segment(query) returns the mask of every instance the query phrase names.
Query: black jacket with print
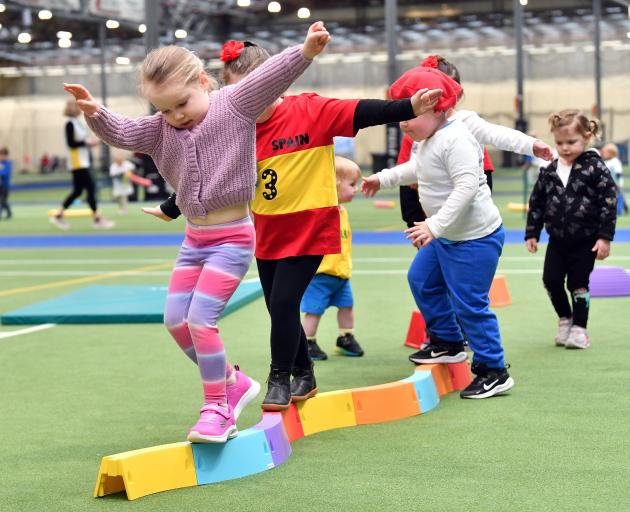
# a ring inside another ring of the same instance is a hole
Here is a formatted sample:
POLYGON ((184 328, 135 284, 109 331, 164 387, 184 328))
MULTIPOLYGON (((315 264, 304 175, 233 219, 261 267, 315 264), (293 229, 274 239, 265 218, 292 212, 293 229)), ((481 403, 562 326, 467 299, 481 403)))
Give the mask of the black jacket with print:
POLYGON ((615 183, 610 172, 598 154, 591 149, 580 154, 572 165, 566 188, 557 173, 557 159, 541 170, 530 197, 525 239, 534 238, 539 239, 543 224, 551 237, 568 241, 595 239, 613 240, 616 222, 616 208, 617 196, 615 183))

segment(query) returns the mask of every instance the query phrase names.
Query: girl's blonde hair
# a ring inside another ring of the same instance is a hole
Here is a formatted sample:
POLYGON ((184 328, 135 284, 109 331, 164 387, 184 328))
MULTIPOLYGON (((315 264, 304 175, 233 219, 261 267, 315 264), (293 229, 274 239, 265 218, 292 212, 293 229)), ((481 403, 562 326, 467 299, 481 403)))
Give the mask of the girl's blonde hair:
POLYGON ((608 152, 611 156, 610 158, 613 158, 618 157, 619 152, 616 144, 612 143, 606 143, 601 149, 602 155, 604 152, 608 152))
MULTIPOLYGON (((158 86, 163 84, 172 80, 188 85, 198 79, 202 73, 206 73, 202 61, 191 51, 185 48, 178 46, 172 45, 153 50, 146 56, 141 66, 140 73, 140 86, 142 90, 146 84, 150 84, 158 86)), ((215 90, 218 86, 214 80, 209 77, 210 81, 210 87, 215 90)))
POLYGON ((600 131, 601 123, 597 120, 589 120, 579 109, 566 109, 553 114, 549 117, 550 131, 552 132, 558 129, 570 126, 574 126, 581 135, 585 137, 593 136, 595 139, 600 131))
POLYGON ((74 98, 71 98, 66 101, 65 107, 64 105, 63 115, 67 117, 76 117, 80 115, 81 111, 78 104, 74 98))
POLYGON ((245 46, 240 54, 234 59, 224 63, 221 79, 227 84, 231 82, 236 77, 241 77, 246 75, 258 67, 270 57, 269 53, 265 48, 245 41, 245 46))

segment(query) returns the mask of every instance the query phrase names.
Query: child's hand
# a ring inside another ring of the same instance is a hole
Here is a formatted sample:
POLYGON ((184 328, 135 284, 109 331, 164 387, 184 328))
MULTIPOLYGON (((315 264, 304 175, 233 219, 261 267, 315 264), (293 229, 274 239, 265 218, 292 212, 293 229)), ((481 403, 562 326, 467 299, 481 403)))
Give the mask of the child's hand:
POLYGON ((326 45, 331 39, 329 32, 326 29, 323 22, 319 21, 312 24, 309 28, 302 50, 303 55, 308 59, 312 59, 321 53, 326 45))
POLYGON ((91 116, 97 113, 100 108, 100 106, 94 99, 86 88, 79 84, 64 84, 64 90, 68 92, 74 96, 81 111, 87 116, 91 116))
POLYGON ((172 218, 167 216, 159 207, 145 207, 141 209, 143 210, 142 211, 147 214, 152 215, 164 221, 169 222, 173 220, 172 218))
POLYGON ((553 149, 547 144, 540 140, 536 140, 533 146, 533 152, 535 156, 544 160, 548 161, 552 161, 554 157, 553 153, 553 149))
POLYGON ((538 243, 536 238, 530 238, 526 240, 526 244, 527 250, 531 253, 536 253, 538 246, 537 248, 538 243))
POLYGON ((95 146, 99 144, 100 142, 100 140, 99 139, 95 137, 90 136, 85 139, 85 143, 89 146, 95 146))
POLYGON ((372 197, 381 189, 379 177, 375 174, 368 177, 362 177, 361 190, 365 197, 372 197))
POLYGON ((407 236, 406 238, 411 240, 412 243, 415 247, 420 248, 428 244, 435 239, 426 222, 414 222, 415 226, 410 228, 406 230, 407 236))
POLYGON ((592 249, 592 252, 596 252, 596 260, 603 260, 607 258, 610 254, 610 241, 602 239, 598 239, 592 249))
POLYGON ((441 89, 436 89, 430 90, 425 88, 419 90, 410 98, 415 116, 419 116, 425 113, 433 110, 443 92, 441 89))

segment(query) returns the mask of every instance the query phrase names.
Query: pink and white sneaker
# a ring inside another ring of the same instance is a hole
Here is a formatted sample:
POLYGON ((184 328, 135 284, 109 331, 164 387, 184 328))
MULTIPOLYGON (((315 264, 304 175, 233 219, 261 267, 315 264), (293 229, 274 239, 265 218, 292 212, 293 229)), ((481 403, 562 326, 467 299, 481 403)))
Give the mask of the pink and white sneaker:
POLYGON ((200 411, 200 418, 196 424, 190 429, 187 437, 188 441, 195 443, 224 443, 229 439, 236 437, 238 433, 232 408, 229 404, 227 409, 217 404, 205 404, 200 411))
POLYGON ((234 414, 234 419, 236 420, 247 405, 255 399, 260 390, 260 384, 246 375, 246 374, 240 371, 239 367, 236 364, 234 367, 236 379, 235 384, 228 384, 226 387, 226 392, 228 404, 233 408, 234 414))
POLYGON ((579 326, 573 325, 570 330, 570 332, 565 345, 567 349, 585 349, 590 347, 591 345, 590 339, 585 328, 579 326))

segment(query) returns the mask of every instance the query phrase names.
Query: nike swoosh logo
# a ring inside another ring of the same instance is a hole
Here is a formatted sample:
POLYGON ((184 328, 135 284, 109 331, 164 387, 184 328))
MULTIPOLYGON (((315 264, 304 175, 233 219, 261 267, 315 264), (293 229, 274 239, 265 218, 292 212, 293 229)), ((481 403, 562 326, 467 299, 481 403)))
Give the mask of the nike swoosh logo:
POLYGON ((431 357, 438 357, 440 356, 448 353, 448 351, 437 352, 431 351, 431 357))
POLYGON ((491 389, 498 381, 500 379, 497 379, 488 385, 484 384, 483 387, 485 391, 487 391, 491 389))

